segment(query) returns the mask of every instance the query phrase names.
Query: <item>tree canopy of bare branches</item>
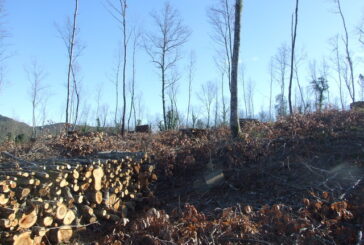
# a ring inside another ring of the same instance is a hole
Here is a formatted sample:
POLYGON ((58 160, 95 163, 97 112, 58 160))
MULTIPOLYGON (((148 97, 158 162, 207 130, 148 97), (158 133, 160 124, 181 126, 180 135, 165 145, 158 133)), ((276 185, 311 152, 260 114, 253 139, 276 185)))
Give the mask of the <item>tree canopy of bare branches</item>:
POLYGON ((221 71, 222 70, 225 75, 226 73, 230 88, 231 84, 231 71, 232 67, 234 28, 234 16, 235 12, 234 5, 231 0, 218 0, 216 6, 212 6, 208 11, 208 17, 210 22, 213 29, 213 33, 211 36, 214 41, 219 47, 217 51, 218 55, 217 59, 221 62, 215 62, 221 71))
POLYGON ((68 19, 65 28, 61 29, 58 25, 57 28, 62 40, 63 40, 67 50, 68 63, 67 74, 67 87, 66 110, 66 130, 70 129, 69 128, 69 123, 71 123, 72 113, 72 105, 74 104, 73 97, 76 96, 76 106, 74 114, 74 125, 77 121, 79 108, 80 99, 79 86, 78 82, 76 78, 76 74, 79 68, 77 65, 77 60, 81 54, 84 48, 78 40, 77 38, 79 34, 78 19, 79 1, 75 0, 72 20, 68 19))
POLYGON ((287 72, 288 67, 289 63, 288 58, 289 60, 289 49, 287 45, 286 44, 282 44, 279 48, 276 55, 274 56, 273 61, 274 63, 275 77, 281 88, 280 94, 276 97, 276 101, 277 103, 276 107, 278 114, 278 116, 285 116, 287 112, 287 108, 285 94, 285 87, 287 72))
POLYGON ((207 119, 207 123, 206 125, 208 129, 210 127, 211 115, 211 111, 213 103, 215 99, 216 90, 217 90, 216 84, 210 81, 209 81, 204 84, 201 85, 201 89, 199 93, 198 92, 198 97, 202 104, 206 113, 207 119))
POLYGON ((341 4, 341 0, 334 0, 334 1, 337 6, 337 12, 340 16, 342 23, 344 31, 344 36, 342 39, 344 43, 346 56, 347 65, 349 69, 350 75, 350 81, 351 97, 353 102, 355 102, 355 91, 354 72, 354 68, 352 56, 350 50, 350 43, 349 32, 347 26, 345 17, 342 8, 341 4))
POLYGON ((154 64, 160 72, 161 80, 162 103, 163 113, 164 129, 167 130, 166 97, 166 90, 171 84, 168 78, 168 76, 172 70, 176 67, 178 62, 181 58, 180 51, 182 46, 187 42, 191 32, 183 23, 178 11, 168 2, 167 2, 161 12, 155 12, 151 15, 155 25, 156 29, 152 32, 145 34, 144 39, 144 48, 154 64))
POLYGON ((37 123, 36 116, 36 112, 41 101, 43 97, 42 92, 45 88, 42 82, 44 79, 46 75, 43 68, 39 66, 37 62, 33 61, 30 67, 26 69, 30 86, 29 94, 30 96, 32 107, 32 124, 33 128, 32 137, 36 137, 36 127, 37 123))
POLYGON ((122 36, 122 48, 123 52, 122 67, 122 71, 123 93, 123 105, 121 125, 121 135, 124 136, 125 134, 126 111, 126 74, 127 58, 128 42, 129 44, 130 34, 128 33, 127 26, 127 9, 128 7, 127 0, 119 0, 114 3, 110 0, 107 1, 109 7, 109 11, 110 13, 116 21, 120 24, 121 28, 122 36))

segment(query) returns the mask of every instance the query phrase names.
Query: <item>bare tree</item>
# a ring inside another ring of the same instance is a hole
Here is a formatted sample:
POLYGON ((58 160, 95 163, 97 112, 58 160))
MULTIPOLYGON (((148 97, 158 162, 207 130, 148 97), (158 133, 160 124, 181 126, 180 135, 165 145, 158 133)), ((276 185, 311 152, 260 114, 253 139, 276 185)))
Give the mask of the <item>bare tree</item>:
POLYGON ((304 98, 304 94, 303 89, 301 85, 299 74, 299 66, 301 62, 305 59, 305 55, 299 57, 298 58, 296 54, 294 61, 294 71, 297 84, 300 96, 300 100, 301 102, 299 106, 297 107, 301 108, 299 110, 300 113, 305 113, 307 108, 306 108, 307 106, 304 98))
POLYGON ((136 124, 136 120, 135 103, 135 92, 136 72, 136 55, 138 44, 139 44, 140 34, 138 31, 134 30, 133 33, 133 40, 132 63, 132 76, 130 90, 130 95, 131 93, 130 100, 130 107, 128 119, 128 123, 127 124, 129 130, 130 122, 133 114, 134 116, 134 124, 136 124))
POLYGON ((65 43, 68 53, 68 61, 67 84, 67 89, 66 110, 66 131, 68 131, 69 127, 70 119, 69 121, 70 115, 69 111, 70 109, 70 104, 71 86, 73 70, 73 65, 77 56, 75 53, 76 40, 78 32, 77 22, 78 10, 78 0, 75 0, 75 3, 73 17, 72 22, 68 21, 67 27, 66 27, 65 31, 61 31, 61 29, 58 29, 59 33, 60 33, 62 38, 65 43))
POLYGON ((127 52, 128 44, 130 37, 127 30, 127 10, 128 6, 127 4, 127 0, 118 0, 115 4, 109 0, 107 2, 109 7, 109 11, 110 13, 114 18, 121 26, 122 35, 123 37, 122 41, 123 55, 122 73, 123 91, 123 108, 122 112, 121 131, 121 135, 124 136, 125 134, 126 109, 126 76, 127 56, 127 52))
POLYGON ((197 95, 203 106, 206 112, 207 120, 207 128, 209 128, 210 127, 211 111, 213 103, 215 98, 216 90, 216 86, 213 82, 209 81, 201 85, 201 90, 197 95))
POLYGON ((271 58, 269 67, 270 75, 270 89, 269 106, 269 121, 271 121, 273 120, 272 103, 273 89, 274 73, 274 63, 273 58, 271 58))
POLYGON ((161 78, 161 82, 162 104, 163 114, 164 130, 167 130, 166 97, 166 90, 170 85, 167 78, 168 74, 175 68, 179 60, 181 59, 180 52, 181 47, 186 43, 190 35, 190 31, 187 27, 183 25, 182 20, 177 10, 172 7, 168 1, 164 6, 163 10, 159 13, 152 13, 152 18, 158 30, 150 33, 149 33, 144 36, 144 46, 147 53, 160 72, 161 78))
POLYGON ((80 97, 81 90, 80 86, 81 81, 78 78, 79 65, 75 62, 74 63, 72 67, 72 76, 73 84, 71 100, 71 110, 72 110, 71 114, 73 121, 72 120, 74 128, 72 129, 74 130, 77 124, 79 117, 79 111, 81 96, 80 97))
POLYGON ((191 101, 192 87, 192 83, 194 79, 195 66, 196 60, 194 52, 191 52, 188 67, 188 103, 187 108, 186 123, 186 127, 188 127, 190 110, 191 108, 191 101))
POLYGON ((340 15, 342 21, 344 32, 344 36, 342 39, 345 46, 346 59, 348 67, 350 72, 351 92, 352 101, 355 102, 355 91, 354 72, 353 61, 350 50, 349 38, 349 34, 346 22, 342 9, 341 4, 341 0, 334 0, 335 4, 336 2, 338 14, 340 15))
POLYGON ((33 61, 30 67, 26 69, 30 86, 30 90, 29 92, 31 100, 32 108, 32 127, 33 125, 32 133, 32 137, 36 138, 36 124, 37 126, 36 114, 38 109, 38 105, 40 104, 42 97, 42 92, 45 88, 42 83, 46 75, 43 69, 43 68, 40 67, 36 61, 33 61))
POLYGON ((145 107, 142 97, 143 99, 143 94, 141 90, 137 95, 135 99, 136 99, 136 114, 137 116, 136 125, 140 125, 144 118, 145 107))
POLYGON ((285 89, 285 85, 288 66, 288 60, 289 50, 286 44, 282 44, 274 58, 275 69, 275 73, 277 73, 276 78, 281 87, 281 91, 279 95, 276 98, 277 103, 278 103, 276 107, 278 112, 279 116, 285 116, 286 114, 286 106, 285 89))
POLYGON ((254 117, 255 112, 254 111, 254 83, 252 79, 250 78, 248 81, 246 89, 246 93, 247 107, 247 116, 251 118, 254 117))
POLYGON ((178 111, 177 102, 178 85, 177 83, 181 78, 180 74, 174 69, 168 79, 168 83, 170 84, 167 91, 170 103, 168 112, 167 113, 167 129, 171 129, 173 130, 178 128, 179 126, 180 120, 178 111))
POLYGON ((298 18, 298 14, 299 0, 296 0, 296 5, 294 18, 292 15, 292 34, 291 53, 290 72, 290 76, 288 93, 288 98, 289 108, 290 114, 293 114, 292 101, 292 86, 294 71, 295 50, 297 34, 298 18), (294 29, 293 27, 294 25, 294 29))
MULTIPOLYGON (((335 69, 337 73, 337 79, 339 90, 340 101, 341 105, 341 109, 344 110, 345 108, 344 96, 343 89, 343 80, 346 78, 343 78, 343 66, 339 48, 339 35, 336 35, 335 37, 330 40, 330 41, 332 48, 332 52, 333 56, 331 60, 334 65, 335 69)), ((352 96, 350 86, 349 86, 348 89, 350 96, 352 96)), ((350 85, 351 84, 345 83, 349 85, 350 85)))
MULTIPOLYGON (((222 109, 221 107, 222 124, 225 125, 228 123, 227 115, 228 113, 229 108, 227 108, 225 99, 226 99, 224 90, 225 84, 225 77, 228 76, 229 78, 229 73, 228 75, 225 65, 226 67, 226 62, 218 57, 217 56, 214 60, 217 67, 220 72, 221 80, 221 101, 222 109)), ((229 85, 230 87, 230 82, 229 85)))
POLYGON ((109 105, 107 104, 103 104, 100 109, 100 123, 103 128, 105 128, 107 123, 107 119, 109 114, 109 105))
POLYGON ((233 55, 232 58, 231 81, 231 86, 230 109, 230 126, 233 137, 238 137, 240 133, 240 127, 238 115, 238 71, 239 56, 240 46, 240 40, 241 18, 241 14, 243 6, 242 0, 236 0, 235 9, 234 35, 233 55))
POLYGON ((103 96, 103 83, 98 83, 96 86, 96 111, 95 115, 96 117, 96 121, 99 121, 99 123, 101 119, 100 118, 101 104, 100 106, 101 99, 103 96))
POLYGON ((231 0, 218 0, 216 6, 210 7, 208 13, 208 17, 211 24, 214 32, 212 38, 219 46, 217 51, 219 58, 223 53, 223 59, 222 67, 226 76, 227 76, 230 89, 231 83, 232 57, 233 57, 233 45, 234 13, 234 6, 231 0))
POLYGON ((242 66, 241 71, 241 77, 243 93, 243 97, 245 109, 245 117, 248 117, 249 106, 249 102, 246 90, 247 90, 246 86, 245 73, 245 68, 246 67, 242 66))
POLYGON ((114 124, 116 128, 118 128, 119 122, 118 118, 119 106, 119 81, 120 77, 121 61, 121 53, 120 49, 118 49, 116 61, 114 69, 114 77, 112 78, 110 78, 110 80, 115 86, 115 103, 114 120, 114 124))

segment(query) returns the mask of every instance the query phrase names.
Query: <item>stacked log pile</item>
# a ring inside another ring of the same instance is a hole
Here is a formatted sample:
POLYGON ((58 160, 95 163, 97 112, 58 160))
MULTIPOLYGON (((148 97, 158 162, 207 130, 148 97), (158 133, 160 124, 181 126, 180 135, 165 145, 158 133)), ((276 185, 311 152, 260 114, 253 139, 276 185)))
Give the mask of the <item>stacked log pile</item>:
POLYGON ((135 203, 150 194, 148 185, 157 178, 153 172, 155 167, 147 162, 147 154, 126 154, 107 153, 99 155, 99 158, 113 157, 117 159, 99 159, 95 161, 80 159, 54 160, 35 163, 22 162, 12 163, 0 163, 0 244, 40 244, 45 241, 55 244, 67 242, 71 239, 77 229, 93 224, 98 223, 103 220, 114 222, 123 221, 128 216, 128 212, 135 207, 135 203))

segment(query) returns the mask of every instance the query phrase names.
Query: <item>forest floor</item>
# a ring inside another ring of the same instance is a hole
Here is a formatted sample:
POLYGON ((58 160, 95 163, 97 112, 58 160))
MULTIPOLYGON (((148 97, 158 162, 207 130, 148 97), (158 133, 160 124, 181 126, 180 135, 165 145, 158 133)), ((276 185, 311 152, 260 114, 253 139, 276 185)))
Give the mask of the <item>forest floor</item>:
POLYGON ((364 114, 359 112, 348 112, 329 111, 305 115, 296 115, 279 120, 273 123, 260 123, 252 122, 245 125, 240 138, 232 141, 227 128, 204 130, 173 131, 154 134, 128 134, 125 138, 101 133, 78 134, 44 137, 36 141, 22 144, 7 142, 0 146, 0 151, 6 151, 24 160, 36 160, 57 157, 80 157, 91 158, 97 153, 103 151, 114 151, 147 152, 151 162, 156 165, 158 179, 151 187, 155 197, 139 205, 127 224, 96 226, 91 226, 80 235, 87 234, 89 240, 96 240, 100 244, 314 244, 364 244, 362 234, 364 227, 364 114))

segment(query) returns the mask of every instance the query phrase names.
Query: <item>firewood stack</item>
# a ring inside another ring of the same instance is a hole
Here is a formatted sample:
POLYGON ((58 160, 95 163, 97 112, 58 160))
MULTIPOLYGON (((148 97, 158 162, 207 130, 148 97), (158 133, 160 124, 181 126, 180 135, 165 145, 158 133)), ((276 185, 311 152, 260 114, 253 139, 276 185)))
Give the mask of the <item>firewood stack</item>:
POLYGON ((69 241, 77 230, 104 220, 116 223, 127 217, 129 211, 134 208, 136 202, 151 194, 148 185, 157 178, 153 172, 155 167, 147 163, 147 156, 143 153, 135 157, 131 154, 118 154, 114 153, 110 155, 106 154, 98 155, 99 159, 95 161, 80 159, 55 160, 38 163, 0 163, 0 244, 12 244, 16 245, 39 244, 43 241, 49 241, 53 244, 63 243, 69 241), (123 156, 117 159, 101 159, 110 156, 115 158, 123 156))

